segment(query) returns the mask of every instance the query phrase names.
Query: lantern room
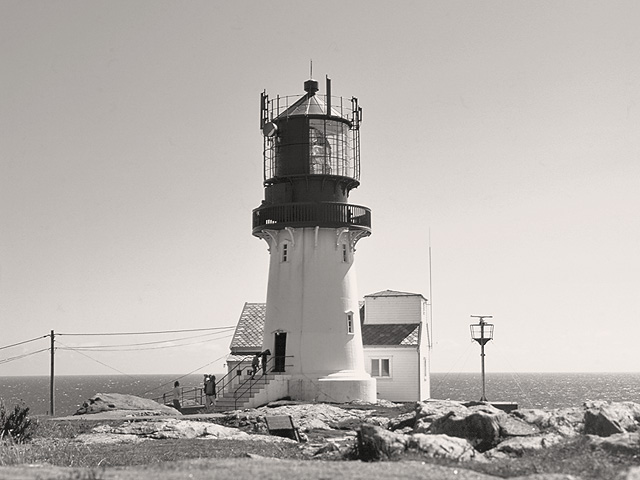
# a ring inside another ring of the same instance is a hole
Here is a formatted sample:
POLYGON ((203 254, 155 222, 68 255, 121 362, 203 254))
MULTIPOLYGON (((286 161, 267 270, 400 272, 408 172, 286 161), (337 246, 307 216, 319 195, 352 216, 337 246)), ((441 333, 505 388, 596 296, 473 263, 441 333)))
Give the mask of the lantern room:
POLYGON ((304 83, 305 94, 301 96, 277 96, 271 100, 265 91, 261 94, 260 125, 263 135, 263 149, 264 201, 253 213, 253 234, 261 237, 265 228, 276 230, 289 227, 344 227, 370 233, 371 222, 370 211, 367 207, 348 204, 348 197, 351 190, 360 185, 360 144, 359 129, 363 112, 355 96, 349 99, 331 96, 331 80, 327 78, 325 95, 318 94, 318 81, 311 79, 304 83))
POLYGON ((306 94, 301 97, 277 97, 271 100, 264 91, 261 98, 261 127, 264 137, 264 176, 265 186, 269 191, 265 199, 268 203, 281 203, 293 201, 345 201, 349 190, 358 186, 360 173, 359 142, 359 128, 361 111, 356 98, 331 97, 331 81, 327 78, 327 93, 323 95, 318 94, 318 81, 308 80, 304 83, 306 94), (269 188, 282 183, 290 185, 304 178, 305 188, 297 192, 296 198, 285 194, 286 187, 269 188), (313 187, 307 188, 311 183, 322 182, 326 191, 327 181, 339 188, 341 195, 323 194, 313 187))

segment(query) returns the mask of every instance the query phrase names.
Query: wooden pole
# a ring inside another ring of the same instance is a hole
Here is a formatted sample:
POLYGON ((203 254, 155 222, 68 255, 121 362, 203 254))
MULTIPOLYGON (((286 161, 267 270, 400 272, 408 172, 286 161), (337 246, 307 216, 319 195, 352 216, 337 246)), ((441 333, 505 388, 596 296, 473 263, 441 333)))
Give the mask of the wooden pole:
POLYGON ((50 359, 51 357, 50 366, 50 415, 54 417, 54 402, 55 384, 54 377, 55 379, 54 372, 54 354, 55 350, 54 345, 54 339, 55 337, 54 330, 51 330, 50 336, 51 338, 51 352, 50 359))

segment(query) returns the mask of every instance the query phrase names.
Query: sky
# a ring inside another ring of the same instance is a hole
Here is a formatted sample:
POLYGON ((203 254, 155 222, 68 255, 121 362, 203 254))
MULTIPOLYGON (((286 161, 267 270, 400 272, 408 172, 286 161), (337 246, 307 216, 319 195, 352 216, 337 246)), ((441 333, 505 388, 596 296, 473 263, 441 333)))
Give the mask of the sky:
POLYGON ((471 315, 492 315, 496 331, 486 350, 487 372, 631 372, 640 371, 640 218, 640 4, 635 1, 345 1, 305 2, 1 0, 0 15, 0 375, 48 375, 50 331, 56 331, 55 369, 59 375, 220 372, 244 302, 265 302, 268 264, 266 244, 251 235, 251 212, 263 199, 259 96, 264 89, 270 95, 302 95, 311 60, 322 94, 325 74, 332 78, 332 95, 358 98, 363 109, 360 187, 351 193, 350 202, 371 207, 373 234, 357 243, 356 264, 360 296, 387 289, 420 293, 431 300, 433 317, 432 371, 450 373, 480 370, 479 346, 470 340, 471 315), (177 330, 195 331, 153 335, 94 335, 177 330))

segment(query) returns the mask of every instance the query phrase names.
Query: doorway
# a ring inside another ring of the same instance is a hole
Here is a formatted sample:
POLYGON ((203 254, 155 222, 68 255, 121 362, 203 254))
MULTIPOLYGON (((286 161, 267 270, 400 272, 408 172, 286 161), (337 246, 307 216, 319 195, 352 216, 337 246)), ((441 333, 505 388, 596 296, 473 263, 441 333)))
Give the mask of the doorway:
POLYGON ((275 332, 274 353, 274 372, 285 372, 286 344, 286 332, 275 332))

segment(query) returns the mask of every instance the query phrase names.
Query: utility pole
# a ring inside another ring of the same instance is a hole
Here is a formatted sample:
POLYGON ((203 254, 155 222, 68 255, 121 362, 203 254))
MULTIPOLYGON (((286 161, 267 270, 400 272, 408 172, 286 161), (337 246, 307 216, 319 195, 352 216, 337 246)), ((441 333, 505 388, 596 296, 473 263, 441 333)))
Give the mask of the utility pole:
POLYGON ((54 345, 54 339, 55 337, 54 330, 51 330, 50 335, 50 345, 51 350, 50 359, 50 415, 54 417, 54 394, 55 394, 54 357, 55 350, 54 345))

